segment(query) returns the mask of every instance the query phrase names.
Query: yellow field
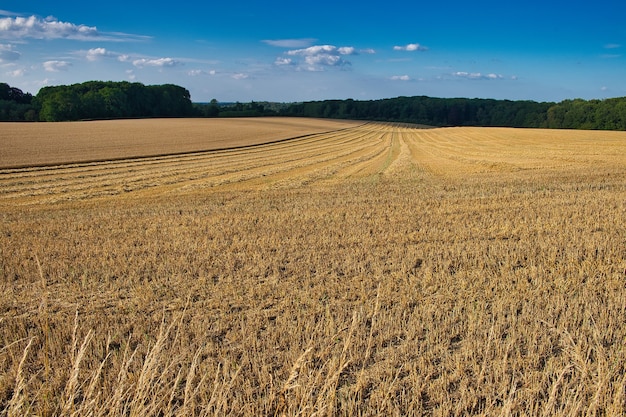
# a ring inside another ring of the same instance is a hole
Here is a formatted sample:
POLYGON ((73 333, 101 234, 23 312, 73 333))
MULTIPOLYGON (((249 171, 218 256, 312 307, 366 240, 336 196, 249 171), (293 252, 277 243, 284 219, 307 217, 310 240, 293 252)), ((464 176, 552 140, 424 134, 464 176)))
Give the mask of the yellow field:
POLYGON ((3 123, 0 132, 0 168, 40 165, 48 165, 87 161, 99 161, 132 157, 201 151, 251 145, 290 138, 302 135, 339 129, 343 127, 354 126, 357 122, 292 118, 243 118, 238 120, 224 119, 155 119, 46 123, 3 123))
MULTIPOLYGON (((484 128, 413 129, 392 124, 360 123, 331 125, 307 120, 300 134, 249 136, 236 120, 228 120, 239 145, 254 143, 258 146, 210 151, 211 134, 187 149, 167 144, 168 131, 146 137, 138 154, 158 156, 25 168, 14 166, 52 163, 4 156, 0 182, 0 415, 189 416, 218 415, 486 415, 626 415, 626 132, 567 131, 484 128), (258 145, 262 142, 297 136, 294 140, 258 145)), ((62 162, 94 160, 83 153, 62 162)), ((104 158, 137 157, 136 151, 104 158)), ((179 144, 194 142, 182 134, 179 144)))

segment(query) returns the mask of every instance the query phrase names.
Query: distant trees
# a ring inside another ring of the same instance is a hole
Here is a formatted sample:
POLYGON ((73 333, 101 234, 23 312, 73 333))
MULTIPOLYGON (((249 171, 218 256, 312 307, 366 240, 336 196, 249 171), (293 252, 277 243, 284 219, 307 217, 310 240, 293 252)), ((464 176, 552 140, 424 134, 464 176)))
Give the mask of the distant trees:
POLYGON ((284 110, 281 114, 295 116, 322 117, 403 122, 436 126, 500 126, 523 127, 546 127, 546 112, 553 103, 539 103, 531 101, 516 101, 483 99, 445 98, 435 98, 423 96, 415 97, 401 97, 389 99, 364 101, 344 100, 331 100, 312 102, 296 103, 284 110))
POLYGON ((435 98, 423 96, 416 96, 367 101, 341 100, 331 100, 295 103, 281 110, 280 114, 286 116, 316 117, 403 122, 435 126, 487 126, 547 128, 626 130, 626 97, 601 100, 566 100, 559 103, 484 99, 446 98, 435 98))
POLYGON ((626 98, 615 98, 603 100, 593 100, 587 101, 579 99, 573 100, 565 100, 550 107, 547 114, 547 127, 554 128, 591 129, 616 130, 626 130, 626 98))
POLYGON ((587 129, 626 130, 626 97, 601 100, 565 100, 560 103, 485 99, 439 98, 420 96, 361 101, 351 99, 285 103, 258 102, 242 103, 218 103, 215 99, 208 103, 192 103, 189 91, 182 87, 171 84, 145 86, 140 83, 101 81, 91 81, 79 84, 43 87, 35 97, 5 83, 0 83, 0 121, 63 121, 95 119, 169 117, 251 117, 279 115, 283 116, 329 118, 401 122, 434 126, 488 126, 587 129))
POLYGON ((288 104, 280 103, 258 102, 253 101, 248 103, 242 103, 238 102, 232 103, 219 103, 214 99, 209 103, 194 103, 195 114, 200 117, 224 117, 228 118, 237 117, 251 117, 274 116, 278 114, 280 110, 290 105, 288 104))
POLYGON ((35 104, 39 112, 39 121, 64 121, 90 119, 130 118, 169 117, 186 117, 194 115, 189 91, 179 86, 171 84, 146 86, 140 83, 91 81, 85 83, 66 86, 45 87, 40 90, 35 99, 35 104))
POLYGON ((29 93, 23 93, 23 91, 18 88, 12 87, 5 83, 0 83, 0 121, 32 121, 36 120, 36 111, 33 109, 32 104, 33 96, 29 93))

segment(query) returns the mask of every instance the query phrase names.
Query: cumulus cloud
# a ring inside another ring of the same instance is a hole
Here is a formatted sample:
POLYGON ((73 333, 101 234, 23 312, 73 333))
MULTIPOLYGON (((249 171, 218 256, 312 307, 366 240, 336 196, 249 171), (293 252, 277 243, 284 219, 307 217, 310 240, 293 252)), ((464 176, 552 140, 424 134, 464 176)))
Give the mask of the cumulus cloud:
POLYGON ((132 61, 133 65, 138 68, 149 67, 158 67, 162 68, 167 67, 173 67, 177 66, 182 65, 182 63, 172 58, 166 57, 167 58, 148 59, 144 58, 138 59, 132 61))
POLYGON ((356 54, 356 51, 354 47, 340 47, 336 50, 342 55, 351 55, 356 54))
POLYGON ((452 75, 456 77, 461 78, 476 80, 496 80, 505 78, 502 75, 493 73, 485 74, 478 72, 471 73, 467 72, 454 72, 452 75))
POLYGON ((27 38, 42 39, 68 39, 84 41, 102 40, 107 41, 142 40, 148 39, 148 37, 121 33, 105 33, 101 32, 94 26, 90 26, 60 21, 53 17, 41 18, 33 15, 28 17, 17 16, 13 17, 0 18, 0 38, 7 39, 23 39, 27 38))
MULTIPOLYGON (((290 56, 301 57, 304 59, 304 64, 298 67, 308 71, 323 71, 325 67, 339 67, 351 64, 342 57, 357 54, 355 47, 338 47, 331 45, 316 45, 306 48, 287 51, 286 54, 290 56)), ((298 65, 298 63, 288 58, 277 61, 280 65, 291 64, 298 65)))
POLYGON ((236 73, 231 76, 231 78, 238 80, 247 79, 249 76, 247 74, 241 73, 236 73))
POLYGON ((0 19, 0 37, 12 39, 32 38, 41 39, 57 39, 61 38, 83 40, 92 40, 100 35, 96 27, 81 25, 60 21, 52 17, 42 19, 35 16, 23 17, 9 17, 0 19))
POLYGON ((391 80, 398 81, 408 81, 412 79, 407 75, 395 75, 391 77, 391 80))
POLYGON ((87 60, 91 61, 95 61, 103 57, 113 57, 118 55, 112 52, 111 52, 104 48, 92 48, 87 51, 86 56, 87 60))
POLYGON ((266 40, 261 41, 269 45, 277 47, 290 48, 302 48, 307 47, 317 40, 313 38, 301 38, 299 39, 288 39, 266 40))
POLYGON ((63 61, 54 60, 50 61, 47 61, 43 63, 43 64, 45 71, 52 72, 67 71, 72 64, 66 61, 63 61))
POLYGON ((416 51, 424 51, 428 50, 428 48, 417 43, 412 43, 402 46, 394 46, 393 49, 397 51, 407 51, 411 52, 416 51))
POLYGON ((14 50, 12 45, 6 44, 8 45, 0 44, 0 62, 9 62, 16 61, 20 59, 21 55, 19 52, 14 50))

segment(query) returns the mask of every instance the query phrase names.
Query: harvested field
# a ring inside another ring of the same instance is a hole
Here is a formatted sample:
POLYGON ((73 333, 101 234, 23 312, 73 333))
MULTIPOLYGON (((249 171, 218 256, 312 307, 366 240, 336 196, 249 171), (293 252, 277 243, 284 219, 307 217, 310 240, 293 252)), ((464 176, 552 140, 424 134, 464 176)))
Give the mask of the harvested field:
POLYGON ((294 118, 254 118, 250 119, 152 119, 47 123, 3 123, 0 132, 0 168, 62 164, 74 162, 97 161, 210 150, 251 145, 354 126, 356 122, 294 118))
POLYGON ((459 128, 420 130, 392 124, 361 123, 314 130, 295 139, 246 148, 41 167, 6 168, 0 171, 0 406, 3 415, 201 416, 210 415, 427 415, 613 416, 626 414, 626 132, 459 128))

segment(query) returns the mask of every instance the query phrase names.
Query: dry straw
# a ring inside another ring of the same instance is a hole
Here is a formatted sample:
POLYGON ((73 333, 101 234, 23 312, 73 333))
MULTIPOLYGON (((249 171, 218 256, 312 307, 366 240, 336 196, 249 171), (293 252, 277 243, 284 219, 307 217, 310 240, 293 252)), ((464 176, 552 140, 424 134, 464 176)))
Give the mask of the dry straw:
POLYGON ((465 128, 418 130, 404 126, 370 123, 333 131, 319 130, 293 140, 248 148, 40 168, 6 169, 0 172, 0 415, 183 416, 318 416, 351 415, 614 416, 626 414, 626 244, 626 133, 618 132, 557 131, 465 128))

